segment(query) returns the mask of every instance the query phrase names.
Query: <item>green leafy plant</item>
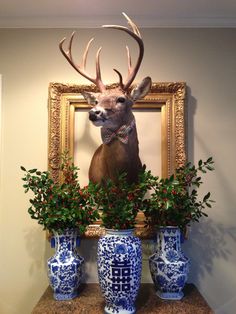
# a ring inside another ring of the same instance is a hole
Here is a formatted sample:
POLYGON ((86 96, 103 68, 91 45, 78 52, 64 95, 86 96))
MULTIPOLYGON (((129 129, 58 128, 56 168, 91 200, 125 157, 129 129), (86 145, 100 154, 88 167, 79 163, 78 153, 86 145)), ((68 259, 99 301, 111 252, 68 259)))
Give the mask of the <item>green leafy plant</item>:
POLYGON ((183 230, 193 221, 198 221, 203 216, 208 216, 204 211, 206 207, 210 208, 213 201, 209 192, 200 198, 198 194, 198 189, 203 183, 199 173, 205 174, 208 171, 214 170, 214 162, 211 157, 204 162, 200 160, 197 167, 189 162, 184 166, 176 169, 176 174, 169 177, 161 179, 157 177, 152 177, 152 190, 150 198, 146 199, 143 209, 146 219, 147 226, 177 226, 183 230))
POLYGON ((25 173, 23 178, 25 193, 29 191, 33 192, 33 197, 29 200, 31 204, 28 211, 32 219, 36 219, 40 225, 43 225, 44 229, 61 233, 66 229, 77 228, 80 234, 85 232, 87 226, 95 221, 99 216, 98 212, 96 209, 93 197, 89 192, 87 187, 81 188, 78 179, 78 168, 71 161, 67 153, 62 155, 62 160, 60 170, 62 179, 61 182, 56 182, 52 179, 50 171, 44 171, 42 172, 35 169, 26 170, 23 166, 21 169, 25 173))
POLYGON ((139 179, 137 183, 128 183, 126 172, 119 175, 116 182, 109 179, 105 180, 99 185, 97 185, 90 183, 88 189, 89 189, 89 193, 93 194, 98 207, 101 211, 100 217, 102 221, 102 226, 109 229, 130 229, 135 227, 135 222, 138 211, 141 209, 146 192, 150 189, 150 181, 151 175, 150 171, 142 171, 139 175, 139 179))

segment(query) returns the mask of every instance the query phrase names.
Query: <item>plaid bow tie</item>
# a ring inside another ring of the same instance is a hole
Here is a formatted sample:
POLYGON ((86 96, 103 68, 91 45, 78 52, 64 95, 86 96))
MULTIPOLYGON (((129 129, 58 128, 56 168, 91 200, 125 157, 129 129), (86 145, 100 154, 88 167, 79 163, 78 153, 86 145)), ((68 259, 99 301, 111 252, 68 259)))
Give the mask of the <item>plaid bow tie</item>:
POLYGON ((100 131, 102 131, 101 134, 103 143, 106 144, 110 143, 114 138, 118 138, 122 143, 127 144, 128 142, 128 135, 135 125, 135 120, 131 120, 133 121, 128 125, 122 125, 119 129, 115 131, 111 131, 110 129, 105 128, 100 131))

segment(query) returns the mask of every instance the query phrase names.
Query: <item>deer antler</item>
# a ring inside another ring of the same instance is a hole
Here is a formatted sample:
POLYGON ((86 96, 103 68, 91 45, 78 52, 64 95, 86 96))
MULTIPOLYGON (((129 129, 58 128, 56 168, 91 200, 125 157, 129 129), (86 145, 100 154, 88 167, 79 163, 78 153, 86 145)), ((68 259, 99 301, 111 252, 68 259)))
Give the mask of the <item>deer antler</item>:
POLYGON ((98 50, 96 56, 96 77, 91 77, 85 70, 88 52, 90 46, 94 38, 90 39, 87 45, 84 53, 83 56, 81 65, 77 65, 73 60, 72 53, 72 44, 75 33, 74 31, 71 35, 68 46, 68 50, 66 51, 63 47, 64 41, 65 43, 66 38, 62 39, 59 45, 60 50, 69 63, 73 66, 74 69, 84 77, 86 78, 97 86, 101 92, 105 91, 106 88, 102 81, 101 77, 100 62, 100 58, 101 46, 98 50))
POLYGON ((114 70, 119 76, 120 84, 121 88, 125 91, 129 88, 135 78, 136 75, 140 67, 143 58, 144 50, 144 45, 138 28, 130 18, 123 12, 122 14, 123 14, 126 19, 132 30, 126 27, 118 25, 104 25, 101 27, 117 29, 124 31, 133 37, 136 41, 138 43, 139 49, 139 54, 138 59, 135 66, 133 68, 131 64, 131 59, 129 49, 126 45, 126 47, 128 60, 128 76, 125 83, 123 83, 123 81, 122 76, 118 70, 114 69, 114 70))

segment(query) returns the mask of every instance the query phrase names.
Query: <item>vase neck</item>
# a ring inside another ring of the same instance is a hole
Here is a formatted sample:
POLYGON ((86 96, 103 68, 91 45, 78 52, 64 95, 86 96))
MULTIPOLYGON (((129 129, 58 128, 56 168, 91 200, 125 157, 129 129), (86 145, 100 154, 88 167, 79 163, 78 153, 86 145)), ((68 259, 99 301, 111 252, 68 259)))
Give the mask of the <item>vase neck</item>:
POLYGON ((181 250, 181 240, 180 242, 181 234, 180 229, 177 227, 160 227, 157 233, 157 240, 158 248, 164 255, 167 250, 172 250, 177 251, 177 252, 181 250))
POLYGON ((77 235, 77 231, 73 229, 74 230, 67 230, 62 234, 60 234, 56 232, 54 232, 55 246, 56 250, 65 249, 70 250, 74 250, 76 247, 77 235))

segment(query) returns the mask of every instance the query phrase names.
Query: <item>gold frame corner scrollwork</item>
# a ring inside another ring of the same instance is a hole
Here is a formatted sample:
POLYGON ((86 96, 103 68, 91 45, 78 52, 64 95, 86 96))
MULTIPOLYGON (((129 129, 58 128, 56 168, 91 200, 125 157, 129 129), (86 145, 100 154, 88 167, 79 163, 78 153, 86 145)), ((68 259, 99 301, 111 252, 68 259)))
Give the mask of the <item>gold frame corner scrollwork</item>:
MULTIPOLYGON (((161 162, 162 176, 166 177, 172 174, 176 168, 182 166, 186 161, 186 140, 185 117, 186 83, 182 82, 167 82, 162 83, 153 83, 151 90, 147 96, 142 100, 138 101, 134 106, 134 110, 137 109, 145 110, 152 109, 159 109, 161 113, 161 162)), ((96 87, 92 85, 76 85, 57 83, 50 83, 49 86, 48 108, 49 112, 48 152, 48 167, 54 180, 59 181, 59 177, 60 157, 62 152, 68 150, 73 157, 74 147, 74 116, 75 108, 90 108, 81 96, 81 92, 85 90, 93 91, 97 91, 96 87)), ((143 215, 139 214, 137 219, 136 230, 136 234, 143 238, 149 238, 152 232, 144 227, 144 222, 143 215)), ((98 224, 89 226, 85 236, 89 238, 96 238, 104 234, 104 229, 98 224)), ((113 87, 113 83, 110 87, 113 87)))

